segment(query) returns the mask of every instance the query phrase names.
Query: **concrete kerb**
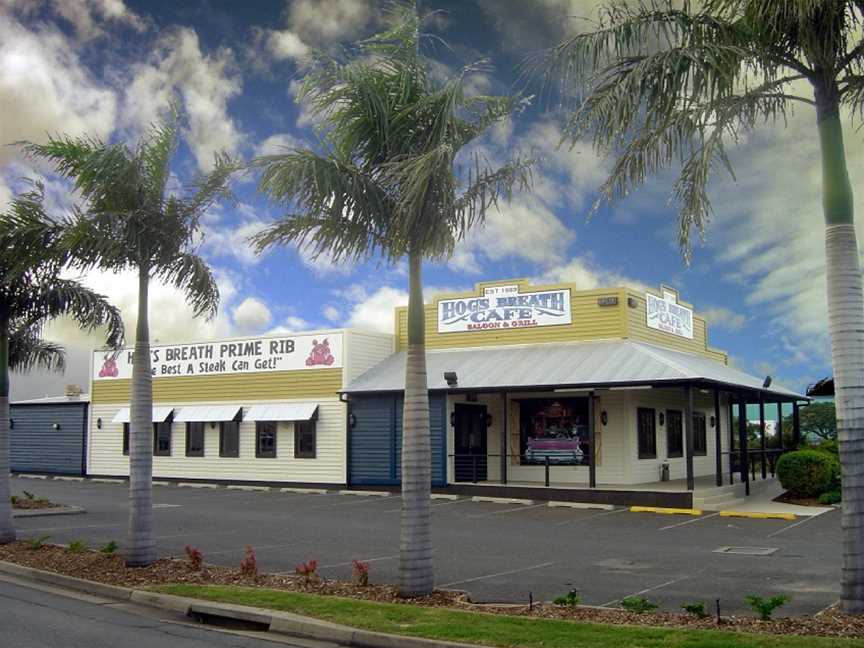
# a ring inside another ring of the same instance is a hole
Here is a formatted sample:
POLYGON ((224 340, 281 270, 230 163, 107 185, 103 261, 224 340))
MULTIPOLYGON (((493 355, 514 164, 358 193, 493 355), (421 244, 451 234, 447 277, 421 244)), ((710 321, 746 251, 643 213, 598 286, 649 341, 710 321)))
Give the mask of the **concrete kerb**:
POLYGON ((320 641, 326 641, 365 648, 478 648, 474 645, 366 631, 290 613, 246 606, 214 602, 116 586, 85 580, 6 562, 0 560, 0 573, 113 600, 126 601, 192 616, 199 614, 256 622, 267 625, 270 632, 320 641))
POLYGON ((19 518, 28 517, 36 517, 58 515, 67 515, 82 514, 86 512, 84 508, 76 506, 59 506, 40 509, 35 509, 13 510, 13 517, 19 518))
POLYGON ((387 491, 374 491, 370 490, 366 491, 362 490, 346 490, 339 490, 338 493, 340 495, 344 495, 366 497, 387 497, 391 495, 391 493, 387 491))

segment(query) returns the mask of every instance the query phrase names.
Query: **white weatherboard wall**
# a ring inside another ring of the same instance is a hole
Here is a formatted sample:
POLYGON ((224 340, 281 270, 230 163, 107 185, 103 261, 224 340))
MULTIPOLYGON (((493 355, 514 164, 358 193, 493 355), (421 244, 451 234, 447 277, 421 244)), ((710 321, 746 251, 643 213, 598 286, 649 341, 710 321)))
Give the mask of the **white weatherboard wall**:
MULTIPOLYGON (((633 485, 660 481, 660 465, 668 460, 671 479, 685 479, 686 466, 684 457, 667 459, 666 427, 659 424, 659 413, 671 409, 684 410, 685 403, 683 389, 647 389, 643 390, 599 390, 595 392, 596 435, 598 446, 597 485, 633 485), (638 459, 637 410, 641 406, 656 409, 657 459, 638 459), (607 414, 607 425, 601 425, 600 415, 604 410, 607 414)), ((716 429, 709 425, 714 412, 713 395, 694 390, 694 411, 704 413, 706 420, 707 453, 703 456, 693 456, 695 477, 714 475, 716 470, 715 437, 716 429)), ((501 395, 479 393, 476 403, 486 405, 493 421, 487 433, 487 451, 489 455, 500 455, 500 435, 503 424, 503 409, 501 395)), ((561 398, 584 396, 582 393, 549 392, 508 394, 508 455, 518 455, 520 450, 514 433, 518 430, 517 408, 514 401, 527 398, 561 398)), ((552 485, 589 485, 589 466, 552 466, 549 471, 552 485)), ((544 483, 546 467, 514 464, 508 460, 508 482, 544 483)), ((721 395, 720 421, 722 452, 728 452, 728 400, 721 395)), ((500 480, 500 456, 488 458, 488 481, 500 480)), ((447 454, 453 454, 454 434, 448 413, 447 454)), ((453 412, 455 403, 466 402, 464 395, 449 395, 447 412, 453 412)), ((453 458, 448 456, 448 482, 454 482, 453 458)), ((728 472, 728 457, 723 456, 723 470, 728 472)))
MULTIPOLYGON (((339 385, 334 383, 333 391, 322 396, 320 392, 305 397, 295 389, 290 398, 249 398, 248 393, 243 399, 219 400, 185 400, 155 401, 154 405, 178 409, 184 406, 235 405, 244 408, 244 414, 252 405, 274 403, 314 403, 318 405, 315 458, 294 458, 294 423, 278 422, 276 458, 255 458, 255 422, 240 422, 240 457, 219 457, 219 424, 205 424, 205 457, 185 457, 186 424, 178 422, 172 424, 172 456, 153 456, 153 478, 268 482, 322 484, 343 484, 347 483, 346 405, 339 400, 339 385)), ((87 472, 92 475, 129 476, 129 458, 122 454, 123 425, 112 421, 118 410, 130 406, 128 402, 99 402, 97 397, 91 406, 87 454, 87 472), (101 419, 101 430, 96 423, 101 419)), ((275 336, 281 338, 307 339, 329 337, 334 346, 339 339, 342 343, 333 347, 338 363, 342 362, 341 381, 343 386, 391 354, 394 347, 393 335, 347 329, 275 336)), ((217 344, 233 340, 213 340, 203 344, 217 344)), ((308 376, 315 367, 297 372, 308 376)), ((268 372, 258 372, 257 377, 266 376, 268 372)), ((103 357, 97 357, 100 368, 103 357)), ((259 338, 267 341, 274 336, 259 338)), ((154 384, 161 380, 157 375, 154 384)), ((238 380, 248 380, 243 375, 238 380)))
MULTIPOLYGON (((255 423, 243 421, 240 425, 240 457, 232 458, 219 456, 219 424, 205 424, 205 457, 185 457, 186 423, 172 423, 171 457, 153 456, 153 478, 190 479, 212 479, 238 481, 259 481, 340 484, 346 483, 345 434, 346 406, 334 397, 298 400, 272 401, 265 402, 315 402, 319 404, 317 426, 317 454, 315 458, 294 458, 294 427, 292 422, 279 422, 277 433, 277 458, 255 458, 255 423)), ((91 429, 90 474, 110 476, 129 476, 129 458, 122 454, 123 425, 110 422, 123 405, 96 405, 92 410, 93 421, 100 417, 104 423, 101 430, 91 429)), ((233 402, 220 401, 208 403, 197 401, 193 403, 169 403, 178 408, 187 405, 224 405, 235 404, 244 407, 244 413, 255 401, 233 402)))

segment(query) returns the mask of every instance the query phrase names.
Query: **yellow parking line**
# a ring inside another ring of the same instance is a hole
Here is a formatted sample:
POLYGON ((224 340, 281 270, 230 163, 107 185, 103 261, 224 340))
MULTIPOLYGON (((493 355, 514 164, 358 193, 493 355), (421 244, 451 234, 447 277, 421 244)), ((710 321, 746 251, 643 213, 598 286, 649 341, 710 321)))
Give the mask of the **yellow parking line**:
POLYGON ((688 515, 697 516, 702 515, 703 511, 699 509, 669 508, 663 507, 641 506, 630 506, 630 512, 645 512, 661 514, 676 515, 688 515))
POLYGON ((797 519, 797 515, 790 513, 774 513, 762 512, 734 511, 726 510, 718 512, 721 517, 738 517, 756 519, 777 519, 789 521, 793 521, 797 519))

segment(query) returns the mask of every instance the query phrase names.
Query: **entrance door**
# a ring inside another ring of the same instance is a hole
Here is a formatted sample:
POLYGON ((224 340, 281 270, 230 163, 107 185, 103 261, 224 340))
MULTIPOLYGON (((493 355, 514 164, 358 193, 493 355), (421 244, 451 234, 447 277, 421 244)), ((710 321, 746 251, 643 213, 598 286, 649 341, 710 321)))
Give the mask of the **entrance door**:
POLYGON ((485 405, 479 405, 456 403, 455 407, 454 446, 455 453, 454 463, 455 481, 471 482, 487 480, 487 409, 485 405))

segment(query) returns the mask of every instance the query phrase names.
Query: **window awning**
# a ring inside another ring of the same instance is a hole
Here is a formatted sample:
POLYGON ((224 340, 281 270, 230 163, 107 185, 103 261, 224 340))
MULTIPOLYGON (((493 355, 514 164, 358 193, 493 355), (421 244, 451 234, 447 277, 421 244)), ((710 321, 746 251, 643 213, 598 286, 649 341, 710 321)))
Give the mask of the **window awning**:
POLYGON ((246 413, 245 420, 250 421, 307 421, 316 417, 318 407, 318 403, 274 403, 270 404, 260 404, 251 406, 246 413))
MULTIPOLYGON (((157 423, 165 422, 174 410, 174 407, 164 406, 153 406, 152 411, 152 422, 157 423)), ((119 410, 112 420, 113 423, 131 423, 131 411, 130 407, 124 407, 119 410)))
POLYGON ((178 422, 219 422, 236 420, 243 407, 237 405, 204 405, 202 406, 185 406, 180 408, 174 420, 178 422))

